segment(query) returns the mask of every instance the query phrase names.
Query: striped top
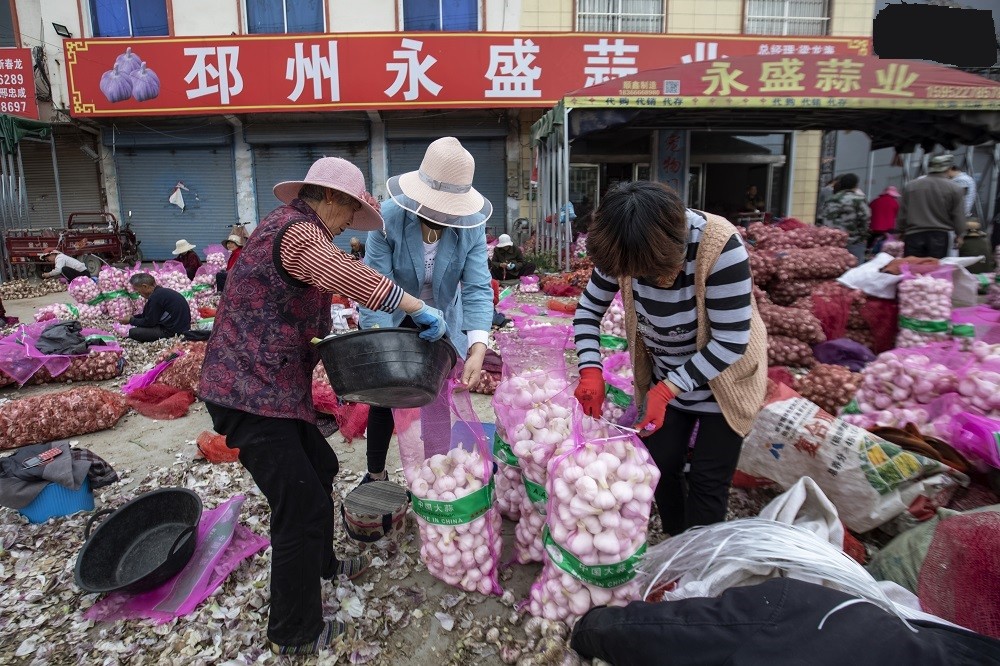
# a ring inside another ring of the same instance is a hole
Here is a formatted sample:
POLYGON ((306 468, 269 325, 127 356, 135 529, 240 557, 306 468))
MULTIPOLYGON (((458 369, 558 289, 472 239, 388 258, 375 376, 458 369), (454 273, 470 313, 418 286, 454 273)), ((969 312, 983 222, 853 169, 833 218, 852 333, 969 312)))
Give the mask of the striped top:
POLYGON ((331 243, 332 237, 326 229, 313 224, 293 223, 286 230, 280 241, 280 256, 282 267, 293 277, 317 288, 353 299, 368 309, 392 312, 398 308, 403 296, 403 289, 359 260, 341 250, 331 243))
MULTIPOLYGON (((668 380, 683 391, 669 404, 673 408, 700 413, 722 413, 707 383, 743 356, 749 342, 752 311, 752 284, 748 254, 738 233, 730 237, 706 280, 705 305, 710 325, 710 339, 700 352, 697 348, 698 323, 695 290, 696 257, 706 220, 689 210, 687 214, 689 237, 685 268, 670 287, 659 287, 644 278, 632 278, 632 284, 639 332, 653 358, 653 370, 656 381, 668 380)), ((576 345, 580 367, 602 367, 599 343, 599 323, 619 289, 619 283, 595 269, 577 308, 574 323, 576 345)))

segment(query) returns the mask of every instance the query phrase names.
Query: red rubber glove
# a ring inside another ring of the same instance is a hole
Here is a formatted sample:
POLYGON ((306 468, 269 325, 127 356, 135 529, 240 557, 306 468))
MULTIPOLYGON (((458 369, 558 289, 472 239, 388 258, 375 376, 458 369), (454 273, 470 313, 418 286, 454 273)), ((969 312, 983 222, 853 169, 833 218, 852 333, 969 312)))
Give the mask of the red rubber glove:
POLYGON ((580 380, 574 394, 581 405, 586 415, 595 418, 601 417, 605 395, 605 384, 602 369, 594 367, 587 367, 580 370, 580 380))
POLYGON ((636 427, 641 437, 647 436, 658 430, 663 424, 668 403, 676 396, 665 382, 660 382, 650 389, 645 398, 639 422, 636 427))

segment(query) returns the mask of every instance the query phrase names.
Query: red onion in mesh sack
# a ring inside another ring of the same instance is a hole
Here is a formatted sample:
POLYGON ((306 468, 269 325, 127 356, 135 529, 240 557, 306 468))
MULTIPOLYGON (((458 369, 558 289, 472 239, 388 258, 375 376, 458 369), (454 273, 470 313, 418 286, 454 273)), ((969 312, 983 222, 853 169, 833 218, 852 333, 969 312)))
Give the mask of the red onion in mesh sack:
POLYGON ((788 306, 798 299, 811 295, 818 287, 829 282, 828 280, 810 279, 800 279, 794 280, 777 281, 770 284, 768 292, 769 296, 774 303, 780 305, 788 306))
POLYGON ((759 302, 759 312, 769 335, 780 335, 790 337, 809 344, 818 344, 826 340, 819 320, 810 312, 798 308, 778 306, 767 302, 759 302))
POLYGON ((827 279, 839 277, 848 270, 858 265, 857 259, 845 249, 836 247, 822 247, 807 249, 789 249, 770 253, 774 266, 774 278, 781 281, 795 279, 827 279))
POLYGON ((826 227, 809 226, 801 228, 764 234, 757 243, 758 250, 778 250, 796 248, 802 249, 819 248, 847 248, 848 234, 843 231, 826 227))
POLYGON ((848 368, 838 365, 816 364, 808 374, 797 379, 794 386, 795 390, 805 398, 811 401, 830 414, 835 414, 855 397, 862 379, 862 374, 851 372, 848 368))
POLYGON ((816 362, 809 344, 786 336, 778 335, 768 335, 768 366, 810 367, 816 362))
POLYGON ((34 443, 47 442, 68 438, 113 427, 128 410, 122 395, 100 388, 89 386, 42 394, 11 401, 0 406, 0 431, 4 436, 0 441, 0 449, 12 448, 34 443))

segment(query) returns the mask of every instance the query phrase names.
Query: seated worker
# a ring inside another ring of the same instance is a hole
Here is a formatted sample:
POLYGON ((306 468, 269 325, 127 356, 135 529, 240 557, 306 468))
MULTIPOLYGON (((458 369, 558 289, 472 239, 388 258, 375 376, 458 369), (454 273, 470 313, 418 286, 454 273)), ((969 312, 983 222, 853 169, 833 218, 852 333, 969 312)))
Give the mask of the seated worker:
POLYGON ((176 241, 173 253, 176 257, 183 265, 189 279, 194 279, 196 271, 201 265, 201 260, 194 251, 196 245, 190 243, 184 239, 176 241))
POLYGON ((494 278, 500 280, 509 280, 534 273, 536 266, 526 261, 520 248, 514 245, 511 238, 508 234, 503 234, 499 237, 497 245, 494 249, 492 258, 489 263, 490 271, 494 278))
POLYGON ((43 260, 49 260, 54 262, 54 270, 42 274, 42 278, 48 278, 60 276, 69 281, 81 276, 91 277, 86 265, 82 262, 53 249, 40 253, 39 258, 43 260))
POLYGON ((350 241, 350 247, 351 249, 350 254, 357 259, 364 259, 365 255, 365 244, 361 243, 357 237, 352 237, 350 241))
POLYGON ((132 326, 128 334, 129 338, 141 342, 150 342, 183 334, 189 330, 191 322, 190 307, 186 299, 177 291, 156 285, 154 278, 149 273, 137 273, 130 278, 129 283, 146 301, 142 314, 120 320, 122 324, 128 324, 132 326))

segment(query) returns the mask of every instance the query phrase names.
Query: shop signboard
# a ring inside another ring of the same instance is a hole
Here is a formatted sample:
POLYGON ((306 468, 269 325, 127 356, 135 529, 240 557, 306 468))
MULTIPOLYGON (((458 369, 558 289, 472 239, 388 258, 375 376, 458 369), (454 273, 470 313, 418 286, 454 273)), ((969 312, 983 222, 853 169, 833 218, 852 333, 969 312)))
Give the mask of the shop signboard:
MULTIPOLYGON (((302 34, 179 38, 107 39, 64 39, 71 114, 76 117, 101 117, 427 108, 549 107, 570 91, 673 64, 693 63, 751 55, 796 58, 811 54, 840 60, 869 53, 869 39, 753 36, 703 36, 570 33, 405 33, 302 34)), ((659 96, 660 83, 641 94, 659 96)))
POLYGON ((35 120, 39 117, 33 71, 31 49, 27 48, 0 48, 0 113, 35 120))

